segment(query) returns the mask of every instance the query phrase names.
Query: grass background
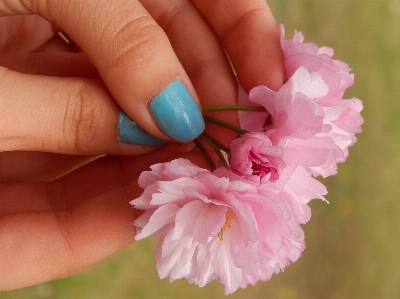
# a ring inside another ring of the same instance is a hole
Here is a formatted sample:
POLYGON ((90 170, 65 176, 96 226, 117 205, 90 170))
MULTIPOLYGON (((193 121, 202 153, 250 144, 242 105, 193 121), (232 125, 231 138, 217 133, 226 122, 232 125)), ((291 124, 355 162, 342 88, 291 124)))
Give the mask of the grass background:
MULTIPOLYGON (((355 74, 355 84, 346 94, 347 99, 354 96, 363 100, 365 123, 358 142, 350 151, 349 161, 339 167, 339 174, 324 181, 328 188, 329 205, 320 201, 312 201, 313 218, 304 226, 307 248, 300 260, 287 268, 284 273, 275 276, 268 282, 260 282, 254 287, 250 286, 244 290, 239 290, 228 298, 267 298, 272 299, 341 298, 390 299, 400 297, 400 151, 398 147, 400 143, 399 81, 400 77, 400 0, 268 0, 269 4, 278 22, 285 24, 287 37, 292 37, 294 29, 302 31, 308 41, 335 48, 335 58, 346 62, 352 67, 355 74)), ((192 285, 183 280, 170 284, 168 280, 159 280, 153 259, 154 240, 146 240, 134 244, 108 259, 77 276, 19 290, 0 293, 0 299, 53 298, 101 299, 106 298, 124 299, 215 298, 224 298, 222 285, 214 282, 203 288, 192 285)))

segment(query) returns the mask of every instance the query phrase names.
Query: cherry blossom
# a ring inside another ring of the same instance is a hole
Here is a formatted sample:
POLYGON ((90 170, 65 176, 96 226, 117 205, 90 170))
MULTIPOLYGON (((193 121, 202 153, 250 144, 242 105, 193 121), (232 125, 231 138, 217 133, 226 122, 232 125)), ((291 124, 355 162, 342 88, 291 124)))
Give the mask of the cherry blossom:
POLYGON ((225 168, 219 168, 213 172, 200 168, 185 159, 179 159, 168 162, 154 165, 149 172, 143 172, 139 179, 139 184, 146 190, 141 196, 130 203, 136 208, 145 211, 134 223, 137 228, 136 241, 152 235, 161 239, 155 253, 158 272, 162 279, 170 275, 171 281, 185 277, 190 282, 202 286, 213 280, 221 281, 225 286, 225 293, 228 294, 248 284, 255 284, 258 280, 267 281, 273 273, 277 273, 299 258, 304 247, 304 234, 296 215, 299 211, 299 203, 292 201, 290 194, 281 194, 273 184, 257 184, 246 181, 225 168))
MULTIPOLYGON (((333 49, 326 47, 319 47, 313 43, 304 43, 302 33, 296 31, 293 39, 285 40, 284 29, 281 25, 281 39, 286 75, 284 84, 276 92, 265 86, 256 86, 247 94, 239 87, 238 99, 240 128, 209 117, 207 120, 236 131, 240 134, 228 147, 209 134, 202 134, 210 146, 206 147, 197 139, 196 144, 209 161, 212 171, 198 167, 185 158, 152 165, 149 171, 142 172, 137 183, 143 190, 142 195, 130 202, 134 208, 144 211, 134 223, 137 240, 152 236, 160 239, 155 254, 157 268, 160 278, 170 277, 171 281, 183 278, 202 287, 214 279, 224 284, 226 295, 258 281, 266 281, 299 258, 305 247, 302 225, 311 219, 310 200, 318 198, 324 200, 327 193, 325 186, 313 177, 320 175, 324 177, 337 173, 337 164, 345 161, 349 153, 347 149, 356 142, 355 134, 360 133, 363 120, 360 114, 363 107, 359 98, 343 99, 344 91, 353 84, 354 79, 347 64, 333 59, 333 49), (212 147, 213 153, 206 152, 212 147), (225 165, 218 169, 215 165, 225 165)), ((232 109, 232 107, 214 106, 215 110, 232 109)))

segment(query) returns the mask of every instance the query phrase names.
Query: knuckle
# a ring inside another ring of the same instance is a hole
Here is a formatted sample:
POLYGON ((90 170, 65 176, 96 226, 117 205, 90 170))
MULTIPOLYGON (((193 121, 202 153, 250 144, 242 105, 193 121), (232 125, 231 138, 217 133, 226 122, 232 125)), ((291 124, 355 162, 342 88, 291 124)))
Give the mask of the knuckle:
POLYGON ((191 4, 185 2, 183 3, 178 4, 170 9, 163 12, 157 18, 157 22, 163 29, 166 33, 168 35, 170 34, 168 33, 173 31, 173 27, 174 25, 180 23, 175 21, 179 20, 178 21, 184 16, 188 9, 191 9, 191 4))
POLYGON ((262 6, 256 6, 251 9, 244 11, 240 14, 238 15, 225 27, 221 33, 221 40, 224 41, 228 39, 239 29, 244 27, 244 25, 255 22, 253 21, 264 17, 265 17, 265 8, 262 6))
POLYGON ((194 82, 201 78, 203 76, 207 75, 207 76, 212 73, 215 73, 215 70, 217 70, 219 65, 217 59, 213 58, 208 58, 210 59, 206 59, 199 61, 192 66, 187 71, 187 73, 190 79, 194 82))
POLYGON ((65 114, 63 123, 62 134, 64 137, 65 142, 71 143, 72 148, 71 150, 78 153, 84 153, 89 150, 98 133, 100 126, 100 122, 102 118, 102 112, 101 105, 98 104, 95 94, 88 86, 84 85, 69 93, 67 97, 65 114))
POLYGON ((117 30, 113 37, 112 42, 116 45, 114 58, 110 63, 112 68, 121 68, 144 65, 162 50, 169 42, 164 32, 151 17, 143 16, 127 22, 117 30))

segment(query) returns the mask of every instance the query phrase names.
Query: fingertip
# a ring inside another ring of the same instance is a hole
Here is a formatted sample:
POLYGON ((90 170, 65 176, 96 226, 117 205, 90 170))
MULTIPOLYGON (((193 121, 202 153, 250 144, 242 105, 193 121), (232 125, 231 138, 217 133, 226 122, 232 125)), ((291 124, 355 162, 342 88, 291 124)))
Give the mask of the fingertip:
POLYGON ((187 142, 192 140, 199 136, 205 129, 205 125, 201 110, 188 90, 180 80, 174 80, 168 87, 149 103, 149 108, 153 117, 161 131, 171 138, 180 142, 187 142))
POLYGON ((121 109, 118 119, 118 140, 123 143, 133 144, 137 144, 149 146, 158 146, 167 143, 167 141, 157 138, 149 134, 145 131, 133 120, 123 111, 121 109))
POLYGON ((284 83, 284 76, 283 55, 280 43, 280 30, 265 0, 222 0, 215 2, 193 0, 195 4, 207 19, 225 47, 234 68, 242 88, 247 92, 252 88, 260 85, 264 85, 272 89, 277 90, 284 83))
POLYGON ((283 53, 280 42, 280 32, 279 27, 273 19, 268 24, 263 27, 267 27, 258 34, 255 34, 247 51, 249 54, 242 58, 236 59, 237 73, 239 81, 243 89, 248 93, 253 88, 257 86, 263 85, 273 90, 278 90, 284 82, 285 72, 284 68, 283 53))

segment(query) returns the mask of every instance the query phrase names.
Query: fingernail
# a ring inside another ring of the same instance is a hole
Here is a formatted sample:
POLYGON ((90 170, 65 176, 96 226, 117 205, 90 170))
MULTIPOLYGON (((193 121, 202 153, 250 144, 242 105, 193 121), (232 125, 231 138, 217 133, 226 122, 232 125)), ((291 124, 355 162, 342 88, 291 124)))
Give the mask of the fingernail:
POLYGON ((150 111, 159 127, 166 135, 180 142, 185 142, 193 140, 203 132, 205 127, 203 116, 198 106, 189 92, 180 80, 176 80, 170 85, 149 104, 150 111))
POLYGON ((167 143, 167 141, 159 139, 149 134, 136 124, 125 112, 121 110, 119 115, 118 122, 118 134, 120 142, 128 143, 132 143, 141 145, 152 146, 156 146, 161 145, 167 143))

